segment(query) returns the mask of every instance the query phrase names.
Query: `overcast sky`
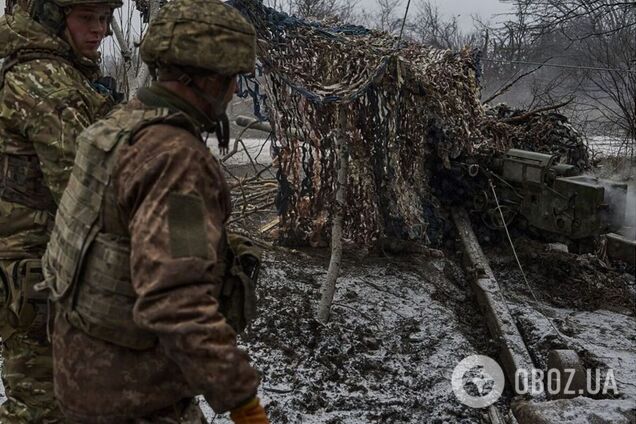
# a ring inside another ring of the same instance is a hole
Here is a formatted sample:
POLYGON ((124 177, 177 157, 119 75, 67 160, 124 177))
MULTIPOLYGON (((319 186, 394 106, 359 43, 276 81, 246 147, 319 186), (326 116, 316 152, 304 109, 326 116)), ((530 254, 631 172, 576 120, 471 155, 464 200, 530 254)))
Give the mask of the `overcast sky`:
MULTIPOLYGON (((446 16, 455 15, 459 16, 462 25, 470 27, 472 23, 471 15, 477 14, 481 17, 487 20, 492 16, 499 13, 504 13, 509 9, 509 5, 502 4, 499 0, 430 0, 438 5, 440 11, 446 16)), ((372 11, 377 8, 377 0, 360 0, 360 7, 368 11, 372 11)), ((420 0, 411 0, 411 14, 415 11, 420 0)), ((403 16, 404 10, 408 0, 401 0, 400 16, 403 16)), ((4 10, 4 0, 0 0, 0 15, 4 10)))
MULTIPOLYGON (((442 15, 447 17, 454 15, 458 16, 461 24, 466 28, 472 27, 472 15, 478 15, 486 21, 491 20, 495 21, 494 15, 505 13, 510 9, 510 5, 501 3, 499 0, 429 0, 433 3, 437 5, 442 15)), ((368 11, 372 11, 377 8, 377 0, 360 0, 360 7, 368 11)), ((411 4, 409 14, 414 14, 421 0, 411 0, 411 4)), ((401 0, 400 15, 402 17, 408 0, 401 0)))
MULTIPOLYGON (((495 15, 505 13, 510 9, 510 5, 504 4, 497 0, 429 0, 438 6, 443 16, 448 17, 454 15, 458 16, 461 24, 464 28, 468 28, 472 27, 472 15, 477 15, 485 21, 496 20, 495 15)), ((377 8, 377 0, 359 0, 360 8, 372 13, 377 8)), ((418 5, 422 0, 411 0, 411 8, 409 14, 412 15, 416 12, 418 5)), ((400 11, 399 15, 402 17, 408 0, 401 0, 400 11)), ((4 6, 5 0, 0 0, 0 16, 4 11, 4 6)))

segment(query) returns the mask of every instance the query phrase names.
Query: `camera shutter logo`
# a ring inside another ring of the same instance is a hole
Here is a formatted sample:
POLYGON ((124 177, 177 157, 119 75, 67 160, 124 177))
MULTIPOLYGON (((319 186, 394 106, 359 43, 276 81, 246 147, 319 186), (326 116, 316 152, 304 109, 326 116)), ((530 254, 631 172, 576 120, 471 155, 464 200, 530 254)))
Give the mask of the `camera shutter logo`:
POLYGON ((498 400, 503 392, 505 385, 505 377, 503 371, 497 362, 487 356, 479 355, 472 355, 462 360, 454 369, 451 380, 452 389, 459 401, 465 405, 474 408, 484 408, 490 406, 498 400))

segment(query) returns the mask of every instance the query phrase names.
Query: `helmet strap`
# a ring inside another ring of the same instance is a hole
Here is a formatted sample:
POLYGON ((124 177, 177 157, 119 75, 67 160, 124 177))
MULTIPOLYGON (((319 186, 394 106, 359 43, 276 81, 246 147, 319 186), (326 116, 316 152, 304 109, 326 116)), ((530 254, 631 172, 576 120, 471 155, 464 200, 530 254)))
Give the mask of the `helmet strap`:
MULTIPOLYGON (((187 86, 201 99, 209 105, 212 111, 212 115, 211 119, 215 122, 215 131, 218 141, 220 153, 223 155, 227 154, 229 147, 230 130, 229 119, 222 101, 208 94, 185 72, 182 72, 177 78, 177 80, 187 86)), ((223 81, 221 85, 223 88, 228 87, 230 79, 227 77, 227 81, 223 81)))

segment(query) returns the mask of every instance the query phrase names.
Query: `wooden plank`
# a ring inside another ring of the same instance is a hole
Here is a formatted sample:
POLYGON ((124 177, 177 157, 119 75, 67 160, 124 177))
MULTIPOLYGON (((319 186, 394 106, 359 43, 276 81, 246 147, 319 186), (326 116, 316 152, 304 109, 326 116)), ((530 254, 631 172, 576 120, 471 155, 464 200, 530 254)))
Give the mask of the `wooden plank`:
POLYGON ((499 343, 499 357, 509 382, 514 386, 515 377, 517 369, 530 371, 535 368, 529 353, 521 335, 511 315, 499 286, 474 232, 467 212, 463 209, 452 210, 452 216, 459 234, 464 250, 464 265, 468 273, 472 288, 477 298, 478 303, 484 315, 492 337, 499 343))

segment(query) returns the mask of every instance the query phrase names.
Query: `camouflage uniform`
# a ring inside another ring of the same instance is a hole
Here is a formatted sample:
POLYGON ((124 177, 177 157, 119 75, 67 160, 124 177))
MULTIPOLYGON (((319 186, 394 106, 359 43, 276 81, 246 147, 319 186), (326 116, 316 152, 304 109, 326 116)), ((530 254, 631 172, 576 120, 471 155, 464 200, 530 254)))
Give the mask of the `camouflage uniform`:
POLYGON ((110 100, 96 91, 90 83, 100 74, 96 62, 76 57, 67 43, 30 17, 18 6, 12 14, 0 17, 0 57, 5 57, 0 78, 0 273, 2 277, 0 313, 0 336, 3 342, 3 359, 2 378, 8 399, 0 408, 0 422, 4 424, 45 422, 62 422, 53 394, 51 348, 46 335, 47 299, 34 293, 31 286, 41 278, 40 259, 46 247, 56 207, 68 180, 76 151, 75 138, 82 130, 113 107, 110 100))
POLYGON ((198 114, 158 87, 140 90, 139 95, 148 105, 135 100, 82 133, 77 160, 69 186, 63 197, 45 263, 55 276, 52 285, 57 312, 53 332, 54 370, 56 396, 66 416, 76 423, 116 423, 139 422, 170 418, 157 410, 175 414, 182 400, 203 393, 217 412, 224 412, 255 396, 258 379, 245 354, 235 346, 235 334, 219 312, 216 300, 220 283, 214 266, 222 251, 223 223, 230 214, 230 197, 221 169, 198 135, 198 125, 188 123, 198 114), (67 255, 74 258, 70 236, 90 229, 71 217, 81 215, 87 222, 104 217, 97 234, 82 237, 90 247, 82 259, 82 273, 72 277, 74 263, 67 263, 67 255), (90 175, 102 175, 111 183, 104 188, 90 175), (100 196, 105 200, 101 209, 90 211, 91 198, 97 206, 100 196), (100 149, 112 149, 109 155, 101 156, 100 149), (66 287, 74 278, 78 281, 77 287, 66 287), (135 129, 143 119, 142 130, 135 129))
MULTIPOLYGON (((246 353, 236 347, 236 333, 225 318, 218 300, 225 289, 224 261, 227 245, 224 224, 231 212, 231 197, 220 166, 201 139, 201 133, 211 122, 211 118, 161 84, 140 90, 135 100, 85 130, 78 138, 78 152, 70 181, 60 203, 51 240, 44 258, 46 285, 57 310, 52 337, 56 396, 67 418, 78 423, 204 423, 204 418, 192 399, 201 393, 218 414, 230 410, 235 423, 269 423, 256 397, 259 378, 246 353)), ((230 75, 254 69, 255 34, 253 28, 233 9, 217 0, 174 0, 166 4, 153 21, 141 46, 142 58, 148 62, 149 51, 173 62, 176 46, 190 52, 184 56, 196 60, 226 51, 225 57, 217 57, 230 75)), ((216 63, 203 61, 195 66, 209 73, 216 63)))

